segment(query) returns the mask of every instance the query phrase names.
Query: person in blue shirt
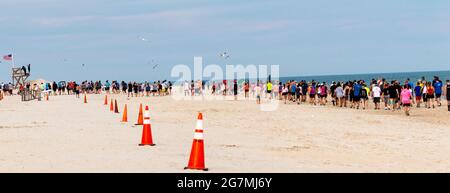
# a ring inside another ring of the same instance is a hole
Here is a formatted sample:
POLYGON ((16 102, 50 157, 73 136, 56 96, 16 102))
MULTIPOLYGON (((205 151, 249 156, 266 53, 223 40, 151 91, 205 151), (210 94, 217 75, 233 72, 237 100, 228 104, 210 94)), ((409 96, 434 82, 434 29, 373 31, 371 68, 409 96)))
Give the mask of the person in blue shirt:
POLYGON ((450 111, 450 80, 446 80, 446 84, 444 92, 445 92, 446 99, 447 101, 448 111, 450 111))
POLYGON ((353 96, 354 107, 355 105, 357 109, 359 109, 360 103, 360 95, 362 87, 359 81, 355 83, 353 87, 354 97, 353 96))
POLYGON ((438 106, 439 106, 443 105, 441 103, 442 87, 443 86, 442 81, 438 80, 434 83, 433 88, 434 86, 435 90, 436 99, 438 106))
POLYGON ((304 79, 302 82, 302 102, 306 102, 307 96, 306 97, 308 89, 308 85, 306 81, 304 79))
POLYGON ((422 87, 420 86, 420 82, 417 82, 417 83, 414 89, 415 98, 417 106, 417 108, 420 108, 421 100, 423 91, 422 93, 422 87))
POLYGON ((110 89, 111 85, 108 80, 106 80, 105 85, 105 92, 109 94, 110 94, 110 89))
POLYGON ((291 94, 291 98, 292 96, 291 100, 294 102, 296 102, 296 83, 294 82, 292 83, 291 84, 291 92, 290 90, 291 94))
POLYGON ((414 86, 413 82, 410 81, 410 78, 407 78, 407 81, 404 83, 410 86, 410 88, 414 88, 414 86))

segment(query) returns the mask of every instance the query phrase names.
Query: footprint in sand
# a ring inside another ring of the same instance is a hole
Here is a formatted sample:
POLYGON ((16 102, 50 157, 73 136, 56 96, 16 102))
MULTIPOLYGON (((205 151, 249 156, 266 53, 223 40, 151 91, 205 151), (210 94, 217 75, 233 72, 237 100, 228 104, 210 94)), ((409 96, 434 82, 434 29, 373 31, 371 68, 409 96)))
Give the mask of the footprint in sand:
POLYGON ((235 148, 240 146, 232 144, 231 144, 229 145, 221 145, 222 147, 231 148, 235 148))

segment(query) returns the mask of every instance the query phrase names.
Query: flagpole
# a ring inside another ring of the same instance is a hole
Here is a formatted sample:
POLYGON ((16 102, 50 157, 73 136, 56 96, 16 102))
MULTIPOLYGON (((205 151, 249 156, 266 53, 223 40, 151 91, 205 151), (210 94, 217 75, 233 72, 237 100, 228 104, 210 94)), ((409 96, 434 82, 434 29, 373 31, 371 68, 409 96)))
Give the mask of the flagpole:
POLYGON ((12 49, 12 54, 11 52, 12 56, 12 68, 16 67, 15 66, 15 64, 14 59, 15 61, 14 49, 12 49))
POLYGON ((16 86, 14 85, 18 83, 14 83, 14 70, 15 64, 14 60, 15 56, 14 54, 14 50, 12 47, 12 54, 11 52, 12 59, 11 57, 12 61, 11 60, 12 64, 12 71, 11 69, 12 75, 11 74, 12 78, 12 82, 14 87, 16 86))

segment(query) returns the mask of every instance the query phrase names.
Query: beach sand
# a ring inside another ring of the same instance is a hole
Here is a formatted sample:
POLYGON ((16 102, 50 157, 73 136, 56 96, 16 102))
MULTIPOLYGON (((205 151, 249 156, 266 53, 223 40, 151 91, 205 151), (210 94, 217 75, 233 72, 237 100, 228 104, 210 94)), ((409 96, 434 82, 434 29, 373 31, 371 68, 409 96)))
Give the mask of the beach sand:
POLYGON ((413 109, 411 117, 406 117, 403 112, 345 109, 306 105, 280 104, 278 110, 270 112, 261 111, 254 101, 234 100, 194 101, 178 101, 170 97, 132 98, 128 101, 125 95, 109 95, 118 100, 121 113, 125 102, 128 106, 129 123, 121 123, 122 114, 115 114, 109 111, 109 106, 103 106, 104 95, 88 95, 88 104, 84 104, 82 99, 77 99, 73 96, 62 96, 50 97, 50 101, 39 101, 21 102, 19 96, 7 97, 0 103, 0 172, 200 172, 183 169, 187 164, 192 143, 198 111, 204 113, 206 165, 212 172, 450 172, 450 114, 444 106, 434 110, 422 109, 413 109), (143 126, 135 126, 140 102, 150 107, 154 147, 139 147, 143 126))

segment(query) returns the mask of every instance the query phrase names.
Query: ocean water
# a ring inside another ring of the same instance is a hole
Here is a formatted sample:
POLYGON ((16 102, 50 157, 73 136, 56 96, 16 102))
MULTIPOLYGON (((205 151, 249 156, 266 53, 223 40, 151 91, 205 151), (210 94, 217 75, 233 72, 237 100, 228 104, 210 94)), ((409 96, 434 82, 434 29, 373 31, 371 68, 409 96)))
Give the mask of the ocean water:
POLYGON ((333 81, 344 81, 342 82, 357 80, 363 80, 369 83, 373 79, 379 80, 377 79, 385 78, 387 81, 396 80, 403 82, 409 78, 413 82, 415 82, 423 77, 425 77, 426 80, 431 81, 433 80, 434 76, 438 76, 442 81, 450 80, 450 71, 429 71, 425 72, 407 72, 385 73, 358 74, 346 75, 330 75, 308 76, 281 77, 278 79, 283 82, 286 82, 290 80, 294 80, 298 81, 303 80, 310 81, 314 80, 317 82, 325 82, 329 84, 333 81))

